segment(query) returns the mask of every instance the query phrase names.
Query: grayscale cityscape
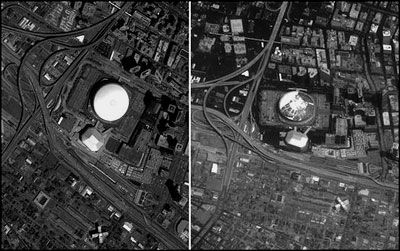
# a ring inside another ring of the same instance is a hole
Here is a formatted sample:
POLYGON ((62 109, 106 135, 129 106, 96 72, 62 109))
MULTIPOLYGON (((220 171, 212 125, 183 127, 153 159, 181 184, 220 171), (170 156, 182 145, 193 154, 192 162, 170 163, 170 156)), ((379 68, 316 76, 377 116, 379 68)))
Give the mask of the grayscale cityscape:
POLYGON ((1 5, 1 132, 2 250, 267 250, 271 249, 290 250, 399 250, 399 5, 397 1, 313 1, 249 2, 161 1, 147 2, 125 1, 3 1, 1 5))

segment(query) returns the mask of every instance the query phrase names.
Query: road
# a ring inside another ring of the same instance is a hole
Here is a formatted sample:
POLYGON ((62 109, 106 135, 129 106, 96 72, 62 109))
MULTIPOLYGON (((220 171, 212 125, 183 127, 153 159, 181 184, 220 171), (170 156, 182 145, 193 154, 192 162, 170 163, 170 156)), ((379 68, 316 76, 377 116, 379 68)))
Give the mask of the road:
MULTIPOLYGON (((379 91, 381 90, 377 90, 376 85, 371 76, 370 68, 367 59, 366 54, 369 53, 368 48, 367 42, 367 38, 363 38, 361 41, 362 45, 361 45, 364 64, 364 68, 366 79, 368 83, 374 94, 375 95, 380 92, 379 91)), ((381 115, 382 114, 378 107, 374 107, 375 109, 375 113, 377 117, 376 121, 378 126, 379 143, 381 151, 385 152, 389 149, 386 149, 386 144, 385 139, 382 122, 381 115)), ((383 173, 386 173, 388 168, 387 163, 385 160, 385 158, 381 158, 381 164, 383 168, 383 173)))
MULTIPOLYGON (((28 117, 19 129, 16 135, 4 151, 2 155, 2 165, 7 160, 21 138, 26 135, 26 132, 33 122, 41 115, 43 115, 45 126, 52 150, 59 158, 63 159, 73 167, 76 172, 80 174, 98 192, 134 219, 136 223, 151 233, 170 249, 185 249, 188 247, 175 236, 167 232, 160 226, 148 221, 145 217, 143 212, 132 202, 121 196, 120 192, 110 180, 105 178, 104 175, 95 168, 85 164, 76 153, 68 152, 67 147, 62 144, 56 136, 55 128, 52 124, 49 111, 46 106, 49 101, 56 98, 70 74, 76 69, 89 52, 89 48, 94 46, 94 44, 101 41, 112 26, 117 17, 123 14, 131 3, 124 5, 112 19, 102 27, 89 44, 76 48, 71 48, 83 50, 56 82, 46 97, 43 97, 41 85, 41 74, 38 81, 34 70, 29 67, 24 72, 27 76, 34 90, 39 106, 35 109, 35 113, 28 117)), ((127 181, 122 179, 122 177, 118 177, 117 181, 123 184, 127 185, 127 181)), ((20 67, 24 66, 27 56, 21 62, 20 67)), ((24 33, 27 31, 19 31, 24 33)), ((38 46, 39 43, 34 46, 38 46)))
MULTIPOLYGON (((18 130, 16 133, 16 137, 13 138, 3 151, 2 156, 2 166, 15 148, 22 136, 25 136, 26 132, 32 124, 38 117, 42 111, 39 109, 35 109, 35 113, 30 115, 27 119, 18 130)), ((87 52, 79 55, 76 59, 62 76, 59 78, 58 83, 64 83, 69 76, 73 69, 78 66, 82 59, 86 56, 87 52)), ((49 101, 57 96, 62 87, 62 84, 57 84, 49 92, 44 100, 46 105, 49 101)), ((35 76, 28 67, 26 72, 29 73, 28 77, 33 81, 32 77, 35 76)), ((21 64, 20 68, 23 65, 21 64)))
MULTIPOLYGON (((211 113, 221 119, 238 133, 239 133, 244 140, 257 151, 261 153, 266 157, 273 160, 276 164, 280 164, 284 167, 289 168, 298 169, 314 173, 319 176, 324 176, 336 179, 343 181, 352 182, 361 184, 382 189, 385 188, 397 191, 399 189, 397 185, 389 184, 384 184, 378 181, 368 177, 351 173, 341 172, 344 174, 340 174, 327 169, 322 169, 319 164, 308 160, 303 161, 295 160, 289 156, 282 154, 279 155, 273 152, 272 150, 261 145, 261 142, 257 142, 248 135, 240 128, 229 118, 225 115, 213 109, 207 108, 207 112, 211 113)), ((195 104, 190 107, 194 110, 201 110, 204 108, 195 104)))
MULTIPOLYGON (((328 165, 324 165, 325 169, 321 169, 321 164, 312 163, 311 161, 304 161, 300 162, 296 160, 292 160, 285 156, 279 156, 269 150, 253 140, 250 136, 245 133, 229 118, 225 115, 215 110, 208 108, 208 112, 219 117, 217 118, 224 120, 232 128, 234 128, 254 149, 252 151, 261 152, 260 157, 266 156, 274 160, 274 165, 277 165, 281 169, 286 169, 298 171, 300 170, 304 172, 311 173, 321 177, 327 177, 341 182, 358 183, 370 187, 374 187, 380 189, 385 188, 397 191, 398 193, 398 186, 385 184, 373 178, 352 174, 353 173, 347 174, 342 171, 328 169, 328 165)), ((196 245, 210 229, 214 223, 219 217, 222 211, 220 206, 221 200, 219 200, 217 206, 217 210, 210 220, 206 224, 197 236, 193 236, 192 247, 196 245)), ((203 107, 199 106, 192 106, 192 114, 196 114, 196 111, 202 111, 203 107)), ((192 123, 195 123, 196 119, 192 117, 192 123)), ((223 192, 227 192, 225 188, 223 192)), ((200 125, 204 127, 204 124, 200 125)), ((192 125, 192 127, 198 125, 192 125)))
MULTIPOLYGON (((261 82, 263 74, 268 64, 273 45, 276 38, 280 29, 281 23, 283 19, 288 5, 287 1, 281 3, 281 5, 279 14, 276 21, 269 41, 266 47, 265 55, 263 56, 261 64, 258 71, 257 70, 258 75, 254 82, 251 86, 244 106, 240 114, 240 118, 239 127, 244 130, 244 126, 246 121, 248 120, 252 105, 253 105, 254 99, 258 92, 259 86, 261 82)), ((233 171, 234 167, 233 163, 235 158, 230 158, 227 167, 227 177, 224 181, 224 185, 228 190, 233 171)), ((230 152, 236 153, 238 148, 238 144, 234 144, 230 152)))
MULTIPOLYGON (((134 2, 127 2, 116 12, 104 19, 88 27, 83 28, 67 32, 46 33, 42 32, 37 32, 26 30, 16 27, 5 24, 1 24, 2 29, 13 31, 17 33, 22 33, 25 35, 41 38, 57 38, 64 39, 67 37, 75 37, 86 34, 92 30, 101 27, 105 24, 109 23, 113 19, 118 16, 122 16, 127 10, 135 4, 134 2)), ((16 7, 25 8, 25 7, 18 4, 14 4, 6 7, 2 10, 2 14, 8 8, 16 7)))
POLYGON ((75 171, 88 180, 91 187, 95 188, 97 193, 98 193, 109 201, 119 209, 123 211, 123 215, 124 213, 134 220, 135 225, 150 232, 155 236, 170 249, 186 249, 186 246, 175 236, 170 233, 166 232, 163 228, 152 221, 147 220, 146 213, 131 201, 124 196, 117 190, 115 189, 115 185, 100 172, 95 168, 85 163, 74 151, 71 150, 65 151, 62 145, 58 150, 60 153, 60 157, 65 158, 70 167, 74 167, 75 171))
MULTIPOLYGON (((322 170, 321 165, 306 159, 302 160, 297 160, 292 157, 285 154, 275 152, 263 146, 257 142, 250 136, 243 132, 243 126, 247 121, 260 83, 262 78, 262 74, 267 66, 273 44, 288 3, 287 2, 282 4, 279 15, 269 42, 265 50, 246 66, 228 75, 215 80, 200 83, 192 86, 192 88, 209 88, 205 95, 202 106, 191 105, 192 114, 196 111, 203 111, 204 116, 209 124, 224 140, 228 155, 226 172, 223 178, 223 195, 228 191, 230 182, 234 167, 234 158, 238 148, 238 144, 243 140, 257 153, 265 160, 273 162, 281 168, 311 172, 319 176, 323 176, 343 182, 356 183, 380 189, 384 188, 398 191, 397 185, 383 183, 371 177, 364 176, 345 171, 339 168, 334 164, 326 164, 322 170), (253 82, 250 88, 246 102, 240 115, 238 125, 224 114, 210 108, 206 107, 207 99, 214 87, 234 85, 234 89, 248 83, 237 81, 228 81, 237 76, 250 68, 261 58, 261 63, 257 72, 250 80, 253 82), (218 122, 222 121, 231 128, 233 128, 237 135, 233 140, 231 136, 226 135, 227 132, 216 126, 216 121, 211 118, 208 114, 212 114, 218 118, 218 122)), ((192 245, 195 246, 207 232, 215 220, 219 218, 217 213, 205 226, 193 241, 192 245)), ((195 123, 193 116, 192 117, 192 123, 195 123)))
MULTIPOLYGON (((230 182, 233 172, 236 153, 239 145, 234 142, 228 143, 224 132, 217 127, 207 113, 212 109, 207 108, 207 99, 213 89, 217 86, 221 86, 221 83, 238 76, 249 69, 257 62, 261 59, 258 71, 250 80, 254 80, 249 90, 246 102, 240 115, 239 127, 242 128, 247 120, 256 94, 263 75, 263 73, 268 63, 273 44, 280 29, 281 23, 287 8, 288 2, 282 2, 280 10, 272 32, 268 43, 261 53, 246 65, 234 72, 223 77, 196 85, 196 88, 203 88, 206 86, 211 85, 204 98, 202 109, 204 113, 204 115, 208 122, 224 141, 227 151, 227 160, 225 172, 223 179, 223 188, 218 200, 216 212, 218 212, 211 218, 192 242, 192 246, 195 246, 208 231, 218 217, 218 213, 222 212, 221 206, 223 206, 222 200, 223 201, 228 190, 230 182)), ((234 141, 239 142, 240 140, 239 135, 236 135, 234 141)), ((236 84, 242 86, 244 83, 237 81, 236 84)), ((227 119, 233 123, 231 119, 225 118, 227 119)))
MULTIPOLYGON (((29 114, 24 122, 25 109, 22 109, 19 125, 17 127, 16 132, 12 139, 2 151, 2 163, 3 165, 15 147, 19 140, 20 135, 25 133, 27 129, 31 125, 30 121, 34 121, 40 112, 37 112, 35 107, 34 114, 29 114)), ((101 39, 112 26, 113 23, 117 18, 123 14, 126 9, 132 5, 132 3, 127 3, 117 12, 110 16, 107 23, 99 31, 96 35, 88 44, 80 46, 72 46, 73 49, 88 49, 96 43, 100 42, 101 39)), ((63 74, 56 82, 55 86, 49 93, 46 97, 46 105, 58 92, 63 86, 57 87, 60 82, 62 86, 69 75, 72 71, 68 71, 68 69, 75 69, 80 61, 79 57, 83 57, 87 54, 87 50, 80 54, 63 74)), ((27 67, 34 71, 32 67, 27 63, 30 53, 36 48, 47 42, 51 41, 51 39, 45 39, 40 41, 28 50, 22 58, 18 72, 17 79, 18 83, 18 87, 20 87, 20 84, 23 73, 22 68, 27 67)), ((22 106, 24 106, 24 98, 21 92, 21 98, 22 106)), ((23 30, 19 30, 20 33, 24 34, 28 31, 23 30)), ((90 31, 91 27, 85 29, 85 31, 90 31)), ((41 77, 39 74, 39 78, 41 77)))

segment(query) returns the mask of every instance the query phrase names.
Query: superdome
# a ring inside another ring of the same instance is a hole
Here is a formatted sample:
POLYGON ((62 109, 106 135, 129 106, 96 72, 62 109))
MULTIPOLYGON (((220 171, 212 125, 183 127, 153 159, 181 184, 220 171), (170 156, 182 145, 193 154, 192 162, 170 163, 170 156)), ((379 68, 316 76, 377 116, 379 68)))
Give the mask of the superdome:
POLYGON ((305 93, 297 91, 291 91, 283 95, 279 101, 279 112, 281 116, 288 120, 292 122, 303 122, 305 123, 310 121, 315 115, 315 106, 313 98, 309 95, 305 93))
POLYGON ((96 93, 94 97, 93 106, 94 110, 99 117, 104 120, 109 121, 114 121, 119 119, 127 112, 129 105, 129 97, 127 92, 120 84, 110 83, 112 84, 107 84, 101 87, 96 93))

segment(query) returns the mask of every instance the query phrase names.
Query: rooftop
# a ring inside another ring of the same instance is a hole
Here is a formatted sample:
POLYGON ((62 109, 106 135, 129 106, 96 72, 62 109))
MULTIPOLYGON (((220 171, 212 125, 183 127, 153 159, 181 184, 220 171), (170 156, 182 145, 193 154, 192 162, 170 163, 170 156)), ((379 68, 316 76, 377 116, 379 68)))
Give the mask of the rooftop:
POLYGON ((287 119, 291 121, 299 122, 306 121, 314 117, 315 110, 315 106, 313 98, 309 95, 305 93, 297 91, 292 91, 283 95, 279 101, 279 110, 282 116, 287 119))
POLYGON ((127 92, 121 85, 112 83, 113 84, 107 84, 100 88, 95 95, 93 103, 96 114, 101 118, 107 121, 114 121, 120 119, 127 112, 129 105, 129 97, 127 92))
POLYGON ((299 148, 303 148, 307 146, 308 141, 308 137, 307 135, 297 131, 296 131, 293 130, 288 132, 285 138, 286 143, 289 145, 294 146, 299 148))
POLYGON ((94 128, 89 128, 83 133, 81 137, 82 143, 84 143, 91 151, 95 152, 99 150, 104 144, 104 139, 100 132, 99 132, 94 128))

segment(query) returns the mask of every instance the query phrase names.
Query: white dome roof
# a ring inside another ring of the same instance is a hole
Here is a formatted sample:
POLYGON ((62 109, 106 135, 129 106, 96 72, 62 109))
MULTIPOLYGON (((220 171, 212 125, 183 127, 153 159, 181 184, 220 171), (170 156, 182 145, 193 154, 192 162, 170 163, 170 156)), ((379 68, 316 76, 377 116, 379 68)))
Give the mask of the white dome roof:
POLYGON ((281 115, 290 120, 295 121, 304 121, 308 120, 313 117, 314 107, 314 102, 311 96, 303 92, 295 91, 291 91, 284 94, 281 98, 279 102, 279 108, 281 115))
POLYGON ((100 88, 95 95, 93 103, 94 110, 99 117, 107 121, 114 121, 119 119, 125 114, 128 109, 129 105, 129 97, 127 91, 123 87, 118 84, 107 84, 100 88))

